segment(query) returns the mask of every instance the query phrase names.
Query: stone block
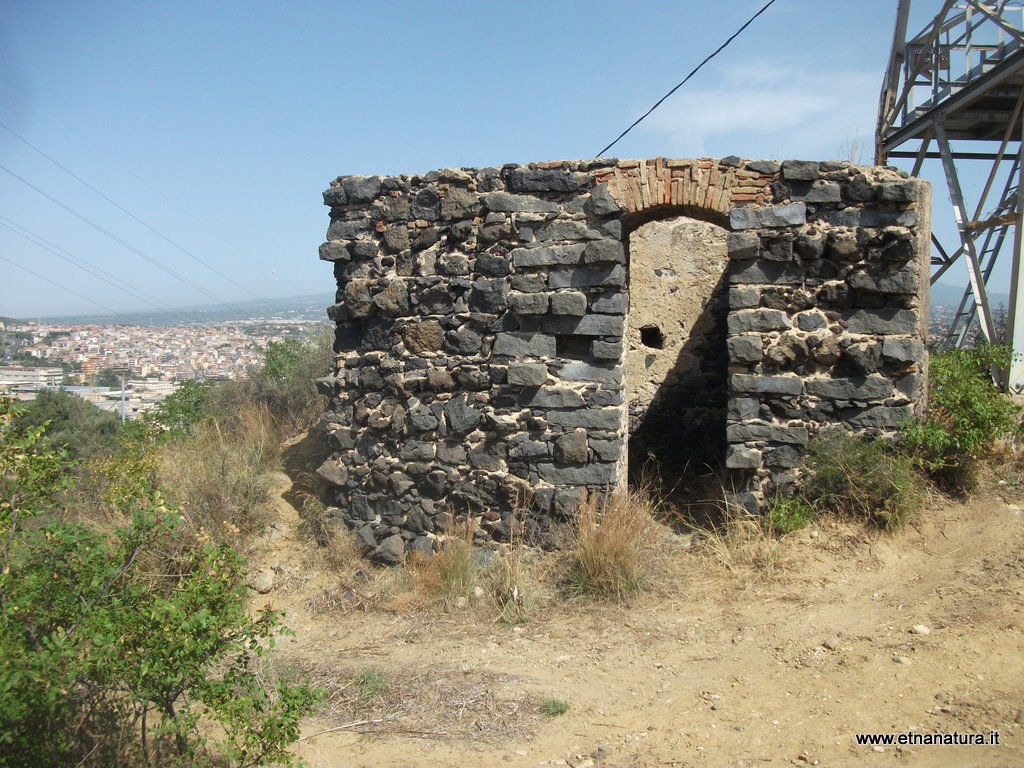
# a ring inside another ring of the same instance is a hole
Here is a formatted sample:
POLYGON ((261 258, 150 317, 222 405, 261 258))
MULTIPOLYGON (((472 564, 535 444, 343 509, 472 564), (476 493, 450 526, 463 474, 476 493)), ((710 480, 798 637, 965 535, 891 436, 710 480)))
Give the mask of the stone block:
POLYGON ((433 429, 437 427, 439 423, 438 419, 429 407, 422 405, 417 405, 410 408, 407 413, 408 423, 416 430, 423 431, 433 429))
POLYGON ((613 293, 607 293, 591 298, 591 310, 596 313, 613 314, 625 314, 627 307, 627 297, 622 293, 617 292, 613 293))
POLYGON ((618 203, 611 194, 607 183, 603 183, 594 187, 591 192, 590 196, 584 206, 585 211, 595 216, 600 217, 610 216, 619 213, 621 209, 618 203))
POLYGON ((725 462, 726 467, 740 469, 759 469, 762 465, 762 454, 760 450, 751 447, 734 445, 728 447, 725 462))
POLYGON ((583 317, 563 316, 547 316, 542 319, 542 330, 546 333, 561 335, 592 336, 621 336, 623 331, 623 322, 620 317, 608 315, 588 315, 583 317))
POLYGON ((745 167, 749 170, 766 175, 773 175, 779 172, 781 168, 781 163, 774 161, 760 160, 756 160, 747 163, 745 167))
POLYGON ((920 340, 913 338, 904 338, 886 337, 882 344, 882 356, 894 360, 902 362, 917 362, 923 358, 924 346, 920 340))
POLYGON ((508 297, 508 304, 511 311, 516 314, 523 315, 538 315, 546 313, 548 309, 548 294, 542 293, 511 293, 508 297))
POLYGON ((892 182, 879 184, 877 188, 878 200, 882 202, 909 203, 916 202, 918 193, 918 182, 914 181, 906 181, 904 182, 892 182))
POLYGON ((589 440, 591 448, 599 459, 606 462, 616 461, 621 457, 624 445, 624 441, 614 440, 598 440, 593 439, 589 440))
POLYGON ((765 239, 765 246, 762 252, 762 257, 768 261, 781 262, 788 262, 792 260, 793 254, 793 236, 789 232, 782 235, 771 237, 765 239))
POLYGON ((757 258, 760 252, 761 241, 757 234, 744 232, 733 232, 728 235, 728 253, 730 259, 739 260, 747 260, 757 258))
POLYGON ((763 344, 761 334, 753 334, 730 337, 727 341, 730 362, 741 364, 753 364, 761 361, 763 353, 763 344))
POLYGON ((478 255, 475 260, 474 267, 479 274, 491 277, 504 277, 510 274, 512 270, 508 258, 484 252, 478 255))
POLYGON ((557 203, 549 202, 530 195, 519 195, 502 192, 492 192, 482 196, 482 201, 488 210, 499 212, 558 212, 561 208, 557 203))
POLYGON ((548 374, 547 368, 544 364, 536 363, 511 363, 508 368, 507 373, 507 383, 514 386, 541 386, 546 382, 548 374))
POLYGON ((804 271, 792 262, 774 262, 758 260, 737 263, 733 263, 729 270, 729 284, 801 285, 805 279, 804 271))
POLYGON ((551 411, 546 415, 551 424, 567 428, 578 428, 615 431, 622 427, 622 414, 619 408, 605 408, 603 409, 581 409, 560 411, 556 410, 551 411))
POLYGON ((796 316, 797 326, 800 330, 810 332, 827 328, 828 324, 827 318, 820 311, 812 310, 813 311, 804 312, 796 316))
POLYGON ((618 360, 622 357, 623 349, 623 342, 607 342, 596 340, 591 344, 592 354, 595 360, 618 360))
POLYGON ((551 313, 557 315, 578 316, 582 316, 586 313, 587 305, 587 299, 585 295, 577 291, 565 291, 552 294, 550 298, 551 313))
POLYGON ((350 261, 351 257, 350 251, 344 242, 340 241, 329 241, 322 244, 319 248, 319 259, 332 262, 345 262, 350 261))
POLYGON ((782 163, 782 177, 787 180, 792 181, 813 181, 818 179, 820 174, 820 167, 818 162, 794 160, 787 160, 782 163))
POLYGON ((464 395, 458 395, 445 403, 443 409, 448 425, 455 434, 464 434, 475 428, 482 418, 482 413, 476 409, 468 405, 464 395))
POLYGON ((480 198, 476 193, 459 187, 452 187, 441 200, 440 213, 440 219, 446 220, 471 219, 481 213, 482 205, 480 198))
POLYGON ((582 407, 586 404, 583 397, 578 391, 562 388, 530 388, 520 394, 517 402, 520 406, 546 408, 577 408, 582 407))
POLYGON ((439 351, 442 347, 443 337, 443 332, 438 322, 433 320, 408 324, 404 330, 404 338, 407 349, 416 354, 439 351))
POLYGON ((549 287, 553 289, 576 287, 595 287, 599 286, 622 287, 626 284, 626 274, 622 264, 613 266, 581 268, 566 270, 552 270, 549 275, 548 282, 549 287))
POLYGON ((583 262, 587 264, 604 263, 625 263, 625 253, 623 244, 620 240, 610 239, 594 240, 587 244, 583 253, 583 262))
POLYGON ((771 309, 753 309, 734 312, 729 314, 727 323, 729 334, 735 334, 753 332, 764 332, 790 329, 792 325, 787 314, 783 310, 771 309))
POLYGON ((539 241, 584 240, 600 240, 607 236, 599 229, 591 228, 587 222, 582 221, 557 219, 537 226, 533 230, 535 238, 539 241))
POLYGON ((794 376, 775 376, 744 374, 733 374, 730 378, 730 391, 737 392, 795 396, 803 393, 803 380, 794 376))
POLYGON ((734 310, 739 309, 758 307, 761 297, 759 288, 752 286, 738 286, 734 287, 730 287, 728 297, 729 308, 734 310))
POLYGON ((760 412, 760 400, 755 397, 745 397, 733 396, 729 398, 727 410, 727 418, 731 420, 740 421, 745 421, 757 418, 760 412))
POLYGON ((585 464, 589 456, 589 449, 586 429, 578 428, 560 436, 554 441, 553 456, 556 462, 567 464, 585 464))
POLYGON ((511 254, 513 264, 517 267, 550 266, 559 265, 574 265, 578 264, 584 252, 586 246, 582 244, 573 244, 571 245, 553 246, 530 248, 518 248, 513 250, 511 254))
POLYGON ((897 406, 884 406, 878 405, 861 410, 855 409, 844 409, 841 414, 842 418, 849 424, 857 427, 894 428, 899 426, 905 421, 913 417, 913 405, 897 406))
POLYGON ((809 203, 836 203, 841 202, 842 198, 840 185, 835 182, 821 180, 813 181, 810 190, 802 198, 809 203))
POLYGON ((615 365, 600 366, 579 362, 574 362, 563 365, 560 371, 560 376, 569 381, 587 381, 614 384, 621 384, 623 379, 623 369, 615 365))
POLYGON ((842 318, 849 332, 854 333, 889 335, 912 335, 917 331, 918 317, 917 313, 911 310, 895 309, 876 309, 872 310, 864 309, 844 313, 842 318))
POLYGON ((513 192, 574 192, 584 189, 591 183, 589 174, 573 172, 557 169, 525 169, 521 168, 513 170, 509 175, 508 188, 513 192))
POLYGON ((480 354, 483 336, 465 325, 456 330, 447 332, 444 338, 447 349, 454 354, 470 356, 480 354))
POLYGON ((868 400, 883 399, 891 396, 893 392, 893 382, 889 379, 882 376, 873 375, 864 377, 834 378, 810 378, 805 381, 805 391, 809 394, 821 397, 842 400, 868 400))
POLYGON ((793 444, 805 444, 810 438, 806 427, 802 425, 787 426, 770 424, 746 424, 729 424, 726 429, 726 438, 731 443, 758 442, 769 442, 793 444))
POLYGON ((562 466, 555 464, 542 462, 537 464, 537 469, 542 480, 552 483, 570 485, 602 486, 614 483, 616 467, 614 463, 592 463, 581 467, 571 466, 562 466))
POLYGON ((378 176, 361 176, 357 175, 345 177, 341 182, 349 205, 357 205, 370 203, 380 194, 382 179, 378 176))
POLYGON ((788 204, 760 207, 749 206, 732 208, 730 212, 730 225, 733 230, 739 230, 759 228, 781 228, 806 224, 806 206, 802 201, 788 204))
POLYGON ((918 272, 916 263, 911 262, 891 273, 879 276, 876 280, 877 289, 880 293, 906 295, 914 295, 918 292, 919 286, 918 272))
POLYGON ((764 452, 764 465, 771 467, 791 468, 800 466, 802 463, 802 458, 799 452, 791 446, 787 445, 772 447, 764 452))
POLYGON ((556 356, 556 342, 553 336, 541 333, 530 333, 508 332, 506 333, 497 333, 491 354, 516 357, 521 356, 552 357, 556 356))

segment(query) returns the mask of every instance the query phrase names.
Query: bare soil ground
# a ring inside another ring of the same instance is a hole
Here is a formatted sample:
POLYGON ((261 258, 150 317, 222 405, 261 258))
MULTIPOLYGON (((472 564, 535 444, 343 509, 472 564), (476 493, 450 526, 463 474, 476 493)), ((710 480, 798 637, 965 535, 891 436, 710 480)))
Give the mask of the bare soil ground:
MULTIPOLYGON (((299 515, 282 497, 278 505, 279 528, 254 562, 278 567, 274 589, 253 602, 282 609, 295 636, 281 639, 269 675, 309 676, 332 692, 316 716, 305 722, 298 752, 313 766, 660 766, 1024 766, 1024 501, 1014 485, 994 486, 963 505, 935 498, 918 524, 892 535, 850 524, 826 522, 775 541, 764 538, 714 547, 664 531, 663 553, 651 561, 651 589, 624 605, 571 601, 544 589, 527 622, 514 627, 496 620, 492 607, 470 603, 444 610, 401 599, 401 575, 372 572, 353 576, 359 562, 339 575, 299 530, 299 515), (913 732, 999 732, 1000 746, 858 746, 856 734, 913 732), (569 704, 564 715, 544 715, 541 707, 553 698, 569 704)), ((276 491, 289 497, 289 480, 281 474, 276 491)))

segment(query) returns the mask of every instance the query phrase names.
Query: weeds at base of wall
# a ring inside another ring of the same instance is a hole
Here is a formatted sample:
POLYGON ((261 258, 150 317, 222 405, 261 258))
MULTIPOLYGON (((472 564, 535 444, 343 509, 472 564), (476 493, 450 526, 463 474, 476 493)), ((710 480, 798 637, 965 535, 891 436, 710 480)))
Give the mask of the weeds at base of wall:
POLYGON ((870 441, 854 437, 847 433, 831 432, 814 439, 807 447, 806 473, 801 485, 801 494, 817 511, 838 513, 870 522, 884 529, 896 529, 910 522, 921 511, 924 495, 920 477, 914 472, 912 460, 882 441, 870 441))
POLYGON ((572 563, 569 574, 567 590, 570 595, 592 597, 616 601, 624 599, 644 588, 648 580, 644 568, 644 556, 647 543, 655 527, 653 499, 646 494, 608 494, 599 500, 594 494, 579 507, 574 525, 572 563))
POLYGON ((770 500, 765 513, 770 524, 778 534, 783 535, 803 529, 813 521, 815 514, 815 510, 802 496, 778 496, 770 500))

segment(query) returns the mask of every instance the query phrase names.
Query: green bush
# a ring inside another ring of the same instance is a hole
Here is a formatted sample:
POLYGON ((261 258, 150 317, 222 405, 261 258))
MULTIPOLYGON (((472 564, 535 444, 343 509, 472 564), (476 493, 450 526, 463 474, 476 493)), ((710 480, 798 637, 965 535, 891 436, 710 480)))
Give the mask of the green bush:
POLYGON ((767 512, 769 521, 774 529, 781 534, 787 534, 801 529, 809 525, 814 516, 814 509, 802 496, 779 496, 770 500, 767 512))
POLYGON ((992 377, 993 370, 1004 370, 1009 366, 1011 354, 1005 346, 982 346, 974 348, 960 348, 933 356, 930 363, 928 413, 926 419, 902 425, 901 445, 929 475, 941 485, 956 492, 968 492, 976 488, 980 467, 991 454, 998 440, 1011 434, 1015 429, 1019 408, 1002 393, 992 377))
POLYGON ((87 458, 113 453, 118 447, 119 418, 113 413, 102 411, 95 405, 63 390, 42 389, 38 392, 35 399, 27 404, 20 418, 29 426, 36 427, 47 425, 44 439, 48 444, 65 449, 72 458, 87 458))
POLYGON ((229 547, 206 542, 187 551, 175 550, 182 561, 171 565, 160 558, 181 519, 151 490, 145 503, 121 512, 131 520, 108 535, 87 524, 63 522, 42 523, 68 478, 63 458, 43 441, 41 428, 26 426, 9 402, 0 398, 0 553, 0 766, 29 766, 210 765, 227 760, 234 767, 293 762, 286 749, 298 736, 298 718, 316 701, 316 693, 305 686, 280 685, 273 692, 263 688, 252 667, 281 630, 278 614, 268 610, 251 619, 246 609, 242 559, 229 547))
POLYGON ((882 441, 870 441, 839 432, 831 432, 817 438, 808 444, 806 471, 801 487, 802 494, 817 510, 838 512, 868 520, 885 528, 899 527, 919 511, 923 500, 918 477, 913 470, 912 461, 882 441))

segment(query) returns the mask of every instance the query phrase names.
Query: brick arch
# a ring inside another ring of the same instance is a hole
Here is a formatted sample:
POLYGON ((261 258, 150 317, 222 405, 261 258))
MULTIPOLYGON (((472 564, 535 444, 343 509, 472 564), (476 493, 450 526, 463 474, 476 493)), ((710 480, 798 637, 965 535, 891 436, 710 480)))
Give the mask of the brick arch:
POLYGON ((623 211, 623 228, 627 233, 650 221, 680 214, 729 228, 729 212, 737 205, 756 205, 770 202, 771 193, 770 184, 777 176, 779 164, 763 161, 746 163, 738 158, 708 159, 655 158, 644 160, 623 160, 608 168, 599 169, 594 175, 595 184, 607 183, 609 193, 623 211))

